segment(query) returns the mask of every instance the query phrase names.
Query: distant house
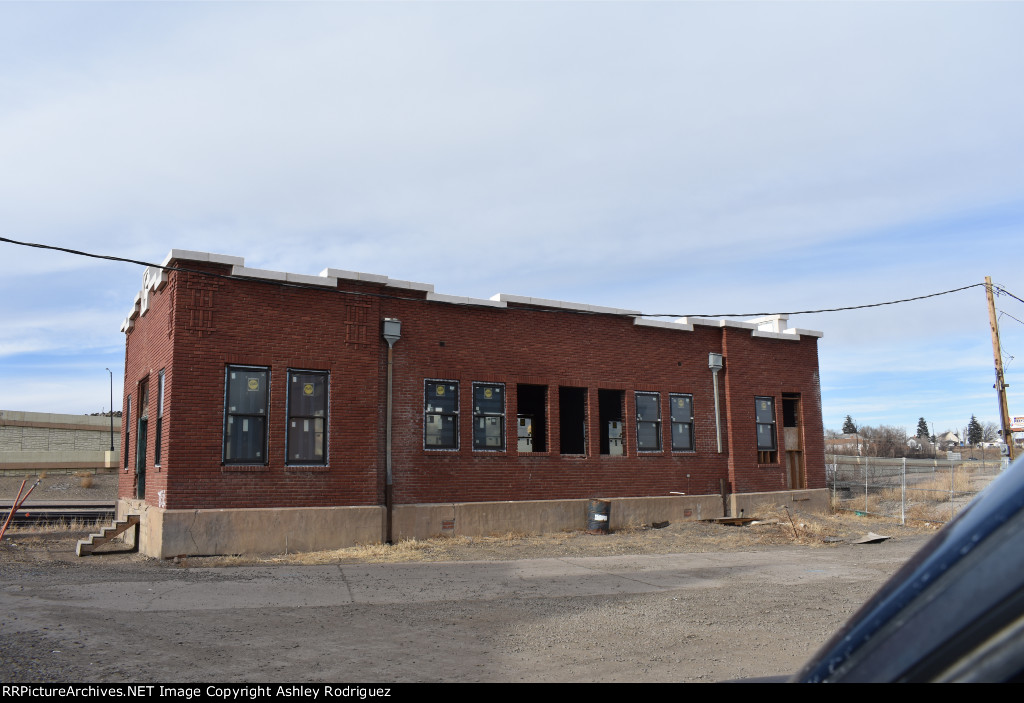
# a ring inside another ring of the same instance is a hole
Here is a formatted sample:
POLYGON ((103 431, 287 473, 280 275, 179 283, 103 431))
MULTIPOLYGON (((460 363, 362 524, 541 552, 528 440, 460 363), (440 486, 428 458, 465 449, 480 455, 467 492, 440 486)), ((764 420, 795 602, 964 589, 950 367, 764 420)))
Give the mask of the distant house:
POLYGON ((937 447, 941 450, 945 450, 956 446, 960 446, 961 442, 960 438, 955 433, 948 431, 937 436, 936 441, 937 447))
POLYGON ((921 451, 931 449, 931 444, 926 438, 916 437, 909 437, 907 441, 907 447, 915 451, 921 451))
POLYGON ((852 455, 862 455, 864 447, 864 442, 860 435, 855 433, 844 434, 834 438, 826 438, 825 443, 825 451, 829 454, 852 455))

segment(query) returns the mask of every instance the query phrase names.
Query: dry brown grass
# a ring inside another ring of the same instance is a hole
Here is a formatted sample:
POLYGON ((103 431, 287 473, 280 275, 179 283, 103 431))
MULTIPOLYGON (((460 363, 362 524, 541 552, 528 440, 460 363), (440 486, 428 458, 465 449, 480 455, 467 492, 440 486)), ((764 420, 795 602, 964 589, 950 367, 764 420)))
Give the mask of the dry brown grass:
POLYGON ((11 524, 8 528, 7 533, 34 534, 47 534, 69 532, 97 532, 110 521, 102 520, 62 519, 53 522, 25 524, 11 524))
POLYGON ((956 471, 953 476, 952 483, 949 476, 940 474, 928 479, 909 484, 907 489, 908 495, 916 495, 918 500, 928 500, 934 502, 948 502, 951 498, 951 489, 954 495, 960 495, 972 493, 972 479, 969 473, 965 471, 956 471))
POLYGON ((74 474, 79 479, 79 483, 82 488, 91 488, 94 484, 94 473, 86 471, 82 471, 74 474))

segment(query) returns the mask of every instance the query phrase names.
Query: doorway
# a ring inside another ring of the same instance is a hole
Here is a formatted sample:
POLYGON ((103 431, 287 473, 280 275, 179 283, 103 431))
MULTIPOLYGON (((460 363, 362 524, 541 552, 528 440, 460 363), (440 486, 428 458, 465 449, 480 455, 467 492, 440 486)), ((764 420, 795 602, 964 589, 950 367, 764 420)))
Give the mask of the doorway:
POLYGON ((782 393, 783 411, 783 426, 787 483, 787 489, 801 489, 806 488, 806 479, 801 440, 801 403, 800 394, 790 393, 782 393))
POLYGON ((147 443, 148 413, 148 381, 143 381, 139 388, 139 406, 138 411, 139 415, 136 436, 136 498, 145 499, 145 478, 147 443))

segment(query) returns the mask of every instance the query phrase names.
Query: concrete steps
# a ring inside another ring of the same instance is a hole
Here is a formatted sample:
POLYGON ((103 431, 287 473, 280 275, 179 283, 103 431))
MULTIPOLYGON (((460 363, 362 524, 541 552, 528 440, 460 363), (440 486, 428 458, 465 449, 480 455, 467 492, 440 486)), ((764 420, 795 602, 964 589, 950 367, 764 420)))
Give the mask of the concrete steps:
POLYGON ((138 526, 140 522, 140 515, 127 515, 124 519, 114 521, 111 525, 103 527, 101 532, 92 534, 87 538, 78 541, 76 551, 77 555, 80 557, 90 554, 98 547, 108 542, 129 529, 138 526))

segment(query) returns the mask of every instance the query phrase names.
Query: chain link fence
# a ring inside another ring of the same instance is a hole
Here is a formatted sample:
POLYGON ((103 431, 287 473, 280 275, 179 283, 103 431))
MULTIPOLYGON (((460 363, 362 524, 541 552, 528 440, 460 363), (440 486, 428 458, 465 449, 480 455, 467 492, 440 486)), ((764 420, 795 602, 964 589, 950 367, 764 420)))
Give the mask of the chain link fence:
POLYGON ((826 455, 826 469, 833 509, 853 511, 859 514, 883 516, 898 519, 902 525, 908 520, 935 522, 948 522, 1004 468, 1005 462, 988 460, 896 459, 835 455, 826 455))

